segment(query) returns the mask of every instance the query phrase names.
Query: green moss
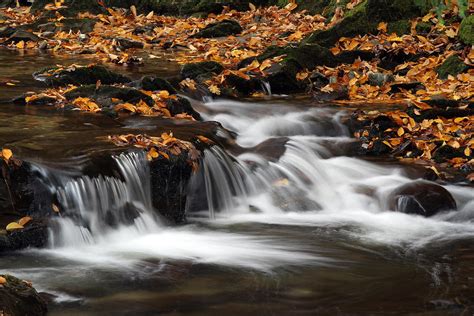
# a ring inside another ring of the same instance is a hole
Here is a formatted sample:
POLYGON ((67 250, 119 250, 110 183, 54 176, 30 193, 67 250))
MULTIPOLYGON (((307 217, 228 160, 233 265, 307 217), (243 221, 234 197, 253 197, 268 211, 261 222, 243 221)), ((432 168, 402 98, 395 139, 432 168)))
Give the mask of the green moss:
POLYGON ((461 40, 462 41, 466 44, 470 45, 474 45, 474 15, 467 16, 469 17, 464 18, 460 26, 459 36, 461 40))
POLYGON ((416 32, 422 34, 426 34, 430 32, 432 27, 432 24, 425 22, 418 22, 416 26, 416 32))
POLYGON ((389 33, 395 33, 399 35, 409 34, 411 30, 411 22, 408 20, 401 20, 399 21, 391 22, 388 24, 387 31, 389 33))
POLYGON ((444 63, 437 68, 436 71, 441 79, 446 79, 449 75, 456 76, 456 75, 465 71, 469 68, 457 55, 453 55, 446 59, 444 63))

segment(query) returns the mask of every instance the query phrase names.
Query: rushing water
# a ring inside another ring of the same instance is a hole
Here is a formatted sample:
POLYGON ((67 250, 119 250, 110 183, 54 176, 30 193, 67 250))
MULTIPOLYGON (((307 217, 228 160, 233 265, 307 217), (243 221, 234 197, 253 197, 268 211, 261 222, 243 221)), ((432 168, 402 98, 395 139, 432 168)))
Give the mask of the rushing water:
MULTIPOLYGON (((128 315, 185 314, 189 315, 318 314, 455 314, 472 312, 474 292, 473 270, 474 256, 474 191, 472 187, 446 186, 456 199, 459 210, 428 218, 391 212, 387 198, 396 186, 415 180, 419 175, 409 168, 389 162, 363 160, 351 156, 353 141, 341 121, 347 113, 337 108, 312 106, 296 101, 241 102, 224 100, 212 100, 198 106, 206 119, 219 122, 237 135, 236 144, 245 149, 233 154, 217 146, 206 150, 200 171, 193 177, 189 190, 206 203, 188 206, 189 224, 179 227, 169 227, 153 212, 147 159, 138 152, 113 156, 119 175, 80 175, 45 166, 49 156, 39 152, 38 169, 51 178, 50 189, 56 191, 61 207, 67 210, 69 216, 57 220, 51 231, 51 244, 46 250, 31 249, 0 257, 0 270, 32 281, 37 289, 53 295, 51 315, 128 315)), ((0 129, 10 143, 21 148, 28 137, 50 136, 65 129, 60 123, 66 118, 38 113, 21 113, 23 123, 35 119, 58 123, 38 132, 35 124, 26 124, 25 141, 0 129)), ((126 125, 102 127, 102 133, 130 128, 126 125)), ((12 108, 0 109, 0 122, 5 122, 12 108)), ((176 127, 177 133, 186 134, 189 127, 176 127)), ((35 154, 24 149, 24 154, 33 159, 35 154)), ((52 144, 40 142, 47 148, 53 148, 52 144)), ((64 151, 73 144, 64 142, 64 151)))

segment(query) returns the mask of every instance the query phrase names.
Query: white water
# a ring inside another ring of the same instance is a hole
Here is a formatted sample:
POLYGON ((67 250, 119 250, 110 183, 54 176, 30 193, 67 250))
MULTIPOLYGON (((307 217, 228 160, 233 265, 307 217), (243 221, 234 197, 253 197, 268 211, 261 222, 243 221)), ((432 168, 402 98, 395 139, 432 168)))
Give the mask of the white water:
POLYGON ((392 212, 386 200, 396 187, 412 181, 401 167, 383 166, 355 158, 332 155, 343 145, 353 141, 339 122, 340 114, 326 109, 290 110, 286 107, 275 104, 248 104, 231 101, 214 101, 205 105, 215 114, 206 118, 219 121, 227 128, 238 133, 237 143, 243 146, 254 146, 273 137, 289 136, 290 140, 286 145, 286 153, 276 162, 270 162, 253 153, 246 153, 234 158, 235 162, 229 165, 229 159, 221 159, 222 152, 215 150, 206 153, 207 177, 219 179, 219 185, 207 186, 207 196, 215 201, 211 207, 211 218, 217 217, 217 223, 224 225, 243 222, 255 222, 273 224, 333 228, 349 226, 348 234, 365 242, 399 246, 407 248, 419 248, 428 244, 462 238, 474 237, 474 191, 471 187, 449 186, 445 187, 456 199, 459 211, 442 214, 429 218, 392 212), (252 172, 244 166, 252 165, 252 172), (214 205, 221 205, 221 210, 216 209, 214 205), (235 183, 240 183, 236 191, 235 183))

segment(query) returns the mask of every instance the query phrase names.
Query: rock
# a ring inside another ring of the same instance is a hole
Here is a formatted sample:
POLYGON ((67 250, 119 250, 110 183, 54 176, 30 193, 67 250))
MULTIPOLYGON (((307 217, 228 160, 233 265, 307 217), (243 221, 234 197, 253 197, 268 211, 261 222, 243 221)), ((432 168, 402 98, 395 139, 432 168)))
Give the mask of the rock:
POLYGON ((422 180, 418 180, 407 184, 402 185, 394 190, 389 197, 389 205, 392 210, 408 214, 414 214, 429 217, 445 211, 457 210, 456 202, 450 193, 443 187, 434 183, 422 180))
POLYGON ((296 79, 296 74, 305 69, 311 70, 320 65, 335 66, 337 61, 333 54, 326 48, 316 44, 302 44, 297 46, 277 47, 269 47, 262 55, 257 58, 259 61, 281 55, 286 55, 283 61, 278 64, 275 64, 266 70, 267 75, 266 79, 270 84, 272 92, 279 94, 286 94, 298 92, 302 92, 308 88, 308 81, 300 81, 296 79))
POLYGON ((355 60, 359 59, 363 60, 370 61, 376 57, 376 56, 373 52, 360 50, 353 50, 351 51, 344 51, 337 55, 336 56, 337 62, 339 63, 352 64, 355 60))
POLYGON ((169 92, 171 94, 176 94, 177 92, 175 88, 166 80, 158 77, 150 76, 144 76, 144 77, 137 81, 130 83, 130 86, 132 86, 138 89, 140 89, 148 91, 158 91, 165 90, 169 92))
POLYGON ((182 152, 179 156, 172 155, 169 160, 162 156, 150 162, 151 177, 152 199, 154 208, 162 215, 172 223, 183 223, 186 219, 186 214, 187 186, 191 177, 192 172, 192 168, 188 161, 188 153, 182 152))
POLYGON ((427 34, 431 31, 432 25, 432 24, 425 22, 420 21, 420 22, 417 23, 415 29, 417 33, 422 34, 427 34))
POLYGON ((33 74, 33 76, 36 80, 43 81, 49 86, 63 86, 71 84, 76 85, 81 85, 96 84, 98 80, 103 84, 128 83, 131 79, 123 75, 111 71, 104 66, 96 65, 91 65, 84 67, 80 66, 78 67, 72 66, 65 68, 52 67, 41 70, 33 74))
POLYGON ((458 74, 468 70, 469 68, 457 55, 453 55, 449 57, 440 65, 440 66, 436 68, 436 72, 438 73, 440 79, 445 79, 450 75, 455 76, 458 74))
POLYGON ((474 45, 474 14, 473 16, 472 14, 463 19, 463 20, 460 26, 459 35, 459 39, 460 37, 461 41, 468 45, 474 45))
POLYGON ((0 252, 10 251, 14 251, 32 247, 39 248, 46 246, 48 241, 48 228, 44 220, 33 219, 26 227, 20 230, 16 230, 11 232, 6 235, 0 235, 0 252))
MULTIPOLYGON (((76 15, 81 12, 89 12, 95 14, 108 14, 107 10, 96 1, 84 0, 65 0, 63 4, 66 8, 58 10, 60 14, 66 17, 72 17, 76 15)), ((39 11, 44 11, 44 8, 47 4, 54 3, 53 1, 49 0, 35 0, 32 5, 31 8, 32 13, 36 13, 39 11)))
POLYGON ((200 76, 204 75, 208 76, 214 74, 220 74, 224 69, 224 67, 218 63, 213 61, 206 61, 202 62, 185 64, 182 69, 180 74, 183 79, 187 78, 191 79, 195 79, 200 76))
POLYGON ((435 108, 442 109, 446 110, 450 108, 457 108, 462 105, 459 100, 456 100, 448 99, 443 95, 434 95, 427 99, 421 100, 425 103, 435 108))
POLYGON ((431 4, 429 0, 365 0, 354 8, 353 10, 349 11, 341 21, 329 29, 322 31, 316 31, 304 40, 305 43, 315 43, 327 47, 334 45, 341 37, 351 37, 371 33, 378 33, 377 27, 379 22, 394 22, 424 15, 431 9, 431 4))
POLYGON ((173 116, 183 113, 191 115, 194 119, 199 120, 201 120, 201 116, 198 112, 193 109, 190 102, 186 99, 182 97, 178 96, 176 100, 171 98, 166 101, 167 108, 173 116))
POLYGON ((426 89, 424 85, 420 82, 412 82, 408 83, 396 83, 391 85, 391 88, 390 93, 398 93, 402 91, 402 90, 406 90, 411 92, 414 93, 419 90, 424 90, 426 89))
POLYGON ((122 37, 118 37, 115 39, 119 47, 123 50, 134 48, 136 48, 140 49, 144 47, 144 43, 139 41, 134 40, 122 37))
POLYGON ((51 32, 56 33, 61 31, 68 32, 70 31, 75 32, 88 33, 92 32, 97 21, 93 19, 83 18, 85 19, 67 18, 57 22, 50 22, 38 25, 38 30, 42 32, 51 32))
POLYGON ((212 23, 208 25, 197 33, 191 36, 197 38, 212 38, 221 37, 238 34, 242 32, 243 30, 239 23, 236 21, 227 19, 216 23, 212 23))
POLYGON ((39 37, 34 34, 30 32, 19 29, 18 29, 4 42, 1 44, 17 43, 21 41, 28 42, 28 41, 37 42, 41 40, 40 37, 39 37))
POLYGON ((397 21, 388 23, 387 27, 387 31, 389 34, 394 33, 395 33, 400 36, 406 34, 410 34, 411 30, 411 22, 408 20, 401 20, 397 21))
POLYGON ((393 75, 389 74, 378 73, 370 72, 368 75, 368 84, 374 86, 382 86, 387 83, 390 82, 394 81, 394 79, 393 75))
POLYGON ((71 101, 79 97, 87 97, 92 99, 96 101, 98 105, 102 108, 106 108, 111 109, 114 105, 111 99, 118 99, 124 102, 137 103, 142 100, 150 106, 154 105, 153 99, 149 96, 138 90, 133 88, 123 87, 118 87, 106 85, 101 85, 97 90, 96 85, 85 85, 87 86, 82 86, 68 92, 65 95, 66 99, 71 101))
POLYGON ((0 276, 6 280, 6 284, 0 285, 0 315, 29 316, 39 316, 46 315, 47 311, 47 306, 45 301, 40 296, 36 290, 28 283, 9 275, 2 275, 0 276))

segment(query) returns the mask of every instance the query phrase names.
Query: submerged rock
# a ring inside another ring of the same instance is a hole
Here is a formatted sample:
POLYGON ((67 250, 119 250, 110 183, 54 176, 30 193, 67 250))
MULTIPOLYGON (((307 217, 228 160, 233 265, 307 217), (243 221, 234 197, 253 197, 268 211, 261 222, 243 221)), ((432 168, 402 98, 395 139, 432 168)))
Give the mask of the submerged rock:
POLYGON ((210 38, 221 37, 238 34, 242 32, 243 30, 239 23, 236 21, 227 19, 216 23, 212 23, 208 25, 193 36, 193 37, 198 38, 210 38))
POLYGON ((130 86, 132 86, 138 89, 140 89, 150 91, 158 91, 165 90, 169 92, 171 94, 176 94, 177 92, 175 88, 168 81, 164 79, 159 77, 149 76, 145 76, 139 80, 130 83, 130 86))
POLYGON ((409 214, 414 214, 429 217, 445 211, 457 210, 456 202, 450 193, 443 187, 437 184, 427 181, 419 180, 400 186, 393 191, 389 198, 389 204, 390 208, 398 212, 409 214))
POLYGON ((33 76, 36 80, 43 81, 50 86, 62 86, 70 84, 77 85, 87 85, 96 84, 98 80, 103 84, 127 83, 131 81, 131 79, 121 74, 116 73, 100 65, 92 65, 88 66, 70 66, 66 68, 56 67, 52 67, 41 70, 33 74, 33 76))
POLYGON ((127 87, 119 87, 107 85, 102 85, 97 88, 96 85, 86 85, 74 89, 66 93, 65 96, 67 99, 71 101, 79 97, 86 97, 90 98, 94 100, 103 108, 108 108, 114 105, 111 99, 117 99, 126 102, 133 103, 137 103, 141 100, 148 104, 149 106, 153 106, 154 102, 152 98, 144 93, 136 89, 127 87))
POLYGON ((0 284, 0 315, 23 316, 39 316, 46 315, 47 311, 47 307, 46 303, 32 286, 27 282, 18 279, 10 275, 0 275, 3 284, 0 284))

